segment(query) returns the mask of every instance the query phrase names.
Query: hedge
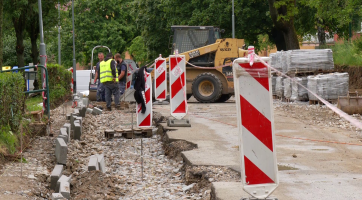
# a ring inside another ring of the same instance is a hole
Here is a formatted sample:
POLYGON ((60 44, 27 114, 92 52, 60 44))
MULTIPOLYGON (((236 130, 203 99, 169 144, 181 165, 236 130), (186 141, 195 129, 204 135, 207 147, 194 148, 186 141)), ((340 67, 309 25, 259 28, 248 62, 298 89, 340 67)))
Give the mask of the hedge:
MULTIPOLYGON (((50 102, 50 106, 53 107, 57 104, 58 101, 63 101, 63 97, 67 96, 67 95, 71 94, 71 85, 72 73, 63 67, 58 65, 58 64, 47 64, 49 87, 50 95, 49 93, 50 102)), ((41 71, 39 67, 38 72, 38 80, 41 80, 41 71)), ((38 88, 42 88, 42 84, 40 84, 38 88)))
POLYGON ((17 149, 15 149, 17 142, 17 136, 22 118, 24 109, 25 93, 24 95, 25 82, 22 73, 8 73, 0 73, 0 151, 4 151, 4 146, 12 153, 17 149))

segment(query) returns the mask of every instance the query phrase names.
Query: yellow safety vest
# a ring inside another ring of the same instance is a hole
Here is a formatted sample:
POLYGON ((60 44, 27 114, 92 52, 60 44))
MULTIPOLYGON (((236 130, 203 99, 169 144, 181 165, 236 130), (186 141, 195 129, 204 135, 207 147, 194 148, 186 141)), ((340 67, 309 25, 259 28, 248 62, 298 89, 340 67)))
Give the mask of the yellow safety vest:
MULTIPOLYGON (((111 65, 112 59, 110 59, 106 61, 102 61, 100 64, 100 82, 102 83, 106 82, 113 81, 113 77, 114 78, 112 74, 111 65)), ((116 67, 116 82, 118 82, 118 78, 117 76, 118 72, 116 67)))

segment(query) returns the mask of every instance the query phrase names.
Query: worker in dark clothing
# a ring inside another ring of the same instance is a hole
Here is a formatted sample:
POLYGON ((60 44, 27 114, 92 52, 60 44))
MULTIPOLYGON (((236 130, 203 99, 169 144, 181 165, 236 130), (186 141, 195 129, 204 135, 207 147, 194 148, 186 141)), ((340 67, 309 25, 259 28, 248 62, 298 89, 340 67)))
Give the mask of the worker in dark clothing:
POLYGON ((146 106, 145 91, 145 82, 146 84, 145 78, 146 66, 144 66, 139 69, 135 79, 134 90, 135 88, 134 97, 135 99, 138 104, 141 104, 141 113, 144 114, 146 110, 146 106))
POLYGON ((103 85, 105 89, 105 94, 106 106, 108 111, 111 111, 111 101, 112 93, 114 96, 114 100, 116 108, 119 109, 120 107, 120 93, 117 74, 118 74, 116 66, 116 62, 112 59, 112 53, 108 53, 106 59, 100 63, 100 81, 103 85))
POLYGON ((105 102, 105 92, 103 84, 101 83, 99 79, 100 77, 100 61, 101 63, 104 59, 104 54, 101 52, 99 52, 98 55, 99 61, 96 65, 95 74, 94 84, 97 84, 97 100, 98 102, 102 101, 105 102))
POLYGON ((116 54, 115 55, 115 60, 117 63, 118 76, 119 82, 120 91, 120 95, 123 95, 125 91, 127 78, 127 65, 124 63, 122 58, 120 54, 118 53, 116 54))

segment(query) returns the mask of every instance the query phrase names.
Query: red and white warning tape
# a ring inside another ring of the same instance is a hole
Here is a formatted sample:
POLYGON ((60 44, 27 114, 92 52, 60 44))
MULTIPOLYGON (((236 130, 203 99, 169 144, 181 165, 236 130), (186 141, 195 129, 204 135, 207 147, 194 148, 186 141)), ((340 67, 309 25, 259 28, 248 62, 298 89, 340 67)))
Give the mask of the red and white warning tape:
POLYGON ((329 108, 341 117, 348 121, 349 122, 356 127, 362 130, 362 123, 356 119, 339 109, 335 106, 330 103, 310 90, 306 87, 296 81, 292 78, 283 73, 272 67, 261 59, 260 58, 259 56, 255 54, 255 57, 259 59, 260 61, 261 62, 272 70, 279 73, 283 76, 289 79, 303 88, 309 92, 317 98, 329 108))

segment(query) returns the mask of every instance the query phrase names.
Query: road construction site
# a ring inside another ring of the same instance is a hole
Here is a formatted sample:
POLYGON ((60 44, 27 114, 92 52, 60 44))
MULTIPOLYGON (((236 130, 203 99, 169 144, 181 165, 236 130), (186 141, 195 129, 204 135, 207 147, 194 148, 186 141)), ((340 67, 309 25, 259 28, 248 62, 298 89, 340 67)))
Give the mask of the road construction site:
MULTIPOLYGON (((240 176, 239 143, 236 119, 235 99, 231 98, 226 103, 202 104, 191 98, 188 103, 189 111, 185 118, 190 120, 192 127, 167 127, 166 120, 170 115, 170 105, 153 105, 155 126, 152 137, 136 136, 130 139, 123 137, 105 138, 104 131, 110 129, 124 129, 132 127, 132 113, 123 110, 103 111, 101 115, 86 114, 82 121, 82 133, 81 140, 69 140, 67 158, 62 174, 70 178, 70 199, 214 199, 237 200, 250 196, 243 191, 240 176), (106 171, 89 171, 89 157, 96 154, 103 154, 106 165, 106 171)), ((298 102, 288 103, 274 100, 276 147, 280 185, 271 196, 281 199, 359 199, 362 193, 359 189, 362 185, 362 176, 360 172, 362 167, 361 154, 362 139, 360 131, 355 129, 324 106, 298 102)), ((54 141, 58 136, 60 128, 68 121, 66 115, 74 111, 70 104, 66 103, 51 112, 52 130, 53 136, 37 137, 24 153, 26 163, 22 163, 22 173, 20 162, 9 162, 1 169, 0 184, 0 199, 50 199, 54 190, 50 189, 51 175, 57 159, 54 153, 56 146, 54 141)), ((361 115, 352 116, 361 121, 361 115)), ((136 106, 131 104, 131 108, 136 106)))

